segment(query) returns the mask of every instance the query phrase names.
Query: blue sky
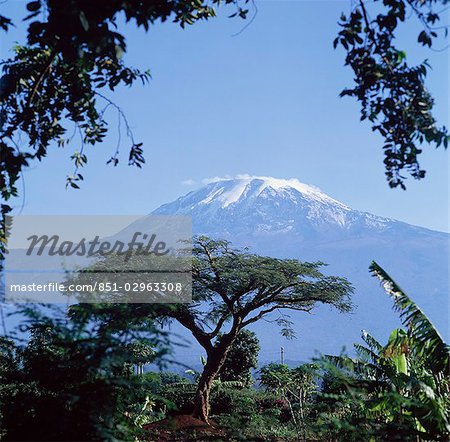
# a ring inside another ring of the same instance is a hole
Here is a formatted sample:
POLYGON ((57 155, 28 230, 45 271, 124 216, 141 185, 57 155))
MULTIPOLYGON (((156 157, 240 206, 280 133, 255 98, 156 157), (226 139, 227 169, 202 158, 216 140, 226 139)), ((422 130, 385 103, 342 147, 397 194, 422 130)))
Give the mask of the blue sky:
MULTIPOLYGON (((263 1, 257 2, 258 13, 253 23, 236 36, 246 22, 226 17, 231 11, 223 8, 217 19, 183 30, 172 24, 157 25, 147 34, 130 26, 125 27, 129 50, 127 63, 142 68, 150 68, 153 79, 147 87, 123 88, 110 96, 124 109, 137 140, 144 142, 147 165, 141 170, 126 166, 126 146, 124 142, 121 166, 115 168, 104 165, 115 149, 117 134, 116 114, 110 112, 111 132, 105 144, 86 149, 90 161, 83 172, 85 179, 81 190, 65 190, 65 178, 73 169, 69 157, 72 150, 80 149, 77 142, 63 150, 55 147, 42 164, 35 165, 24 174, 25 198, 16 204, 23 214, 143 214, 200 186, 203 179, 215 176, 245 174, 292 178, 317 186, 330 195, 354 208, 442 231, 450 231, 448 215, 449 152, 426 147, 421 161, 428 178, 419 182, 408 180, 406 192, 389 188, 384 178, 382 140, 365 124, 359 122, 359 107, 353 100, 339 98, 339 92, 352 82, 351 70, 343 66, 344 52, 332 48, 340 13, 349 9, 350 1, 263 1)), ((411 21, 401 37, 410 59, 418 61, 428 58, 434 69, 430 74, 428 84, 436 99, 436 115, 442 124, 448 125, 449 69, 449 53, 423 50, 414 44, 417 28, 411 21)), ((23 39, 23 30, 19 29, 1 41, 2 59, 13 41, 23 39)), ((2 13, 16 15, 24 6, 24 1, 2 3, 2 13)))

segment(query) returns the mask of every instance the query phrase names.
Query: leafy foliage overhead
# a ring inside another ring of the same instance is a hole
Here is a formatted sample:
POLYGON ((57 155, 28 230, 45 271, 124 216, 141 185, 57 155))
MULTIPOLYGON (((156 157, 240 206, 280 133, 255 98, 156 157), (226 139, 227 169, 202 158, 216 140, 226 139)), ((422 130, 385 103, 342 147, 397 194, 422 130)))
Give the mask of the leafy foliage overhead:
POLYGON ((336 48, 339 44, 347 51, 346 64, 351 67, 355 75, 353 88, 345 89, 340 95, 354 97, 361 103, 361 120, 367 119, 371 122, 373 131, 378 132, 384 139, 385 165, 388 182, 391 187, 399 186, 405 189, 403 171, 409 172, 416 180, 425 177, 425 172, 419 165, 418 157, 421 152, 419 146, 425 142, 448 147, 449 133, 446 127, 439 128, 432 114, 434 101, 425 86, 425 78, 430 67, 426 60, 418 66, 408 64, 406 53, 395 46, 394 42, 400 24, 412 16, 417 18, 422 28, 418 36, 418 43, 431 48, 434 40, 439 37, 439 31, 444 38, 447 36, 447 26, 438 24, 443 15, 440 10, 448 0, 374 0, 373 5, 375 15, 371 18, 368 0, 353 1, 354 7, 348 16, 343 14, 339 24, 341 29, 333 44, 336 48))
MULTIPOLYGON (((65 146, 70 142, 78 147, 71 152, 73 171, 67 177, 67 186, 77 189, 84 178, 80 170, 89 161, 85 145, 94 145, 104 140, 108 131, 108 111, 117 113, 118 125, 117 143, 106 162, 115 166, 121 161, 122 132, 127 136, 129 147, 127 163, 140 168, 145 161, 142 143, 135 140, 125 114, 107 95, 120 86, 131 86, 137 81, 147 83, 151 73, 125 65, 124 57, 128 48, 122 30, 128 22, 147 31, 156 23, 172 21, 184 27, 215 16, 215 7, 221 4, 232 5, 231 17, 247 18, 249 0, 126 0, 122 1, 98 0, 75 0, 68 2, 53 0, 31 0, 26 3, 27 43, 15 46, 13 58, 1 60, 3 74, 0 79, 0 189, 2 199, 1 212, 3 216, 11 210, 8 200, 18 195, 17 184, 23 170, 46 156, 51 145, 65 146)), ((341 29, 334 44, 343 46, 347 52, 346 62, 355 72, 355 86, 344 90, 341 94, 356 97, 361 104, 361 118, 370 120, 374 131, 380 132, 384 139, 386 173, 390 186, 405 188, 403 171, 409 172, 416 179, 424 178, 425 173, 419 164, 420 145, 426 142, 447 147, 449 138, 448 129, 438 127, 432 114, 433 99, 424 86, 429 64, 425 61, 416 67, 408 65, 405 52, 394 46, 398 25, 414 15, 423 27, 418 36, 418 43, 431 48, 440 31, 446 36, 448 27, 440 23, 447 0, 374 0, 376 16, 371 19, 366 0, 352 1, 353 9, 348 17, 343 15, 340 22, 341 29)), ((0 15, 0 30, 7 32, 14 24, 9 17, 0 15)), ((3 220, 0 224, 0 259, 5 252, 5 228, 3 220)))
MULTIPOLYGON (((118 114, 118 142, 108 162, 115 166, 119 163, 120 138, 121 126, 130 143, 127 163, 140 168, 144 162, 142 143, 136 141, 124 113, 106 94, 120 86, 131 86, 137 81, 147 83, 151 73, 127 66, 123 58, 127 49, 126 40, 122 32, 125 24, 131 22, 147 31, 158 22, 172 21, 183 27, 215 16, 215 7, 221 3, 232 4, 236 15, 245 18, 248 11, 236 0, 183 0, 179 1, 127 0, 122 1, 100 0, 93 1, 87 0, 66 1, 50 0, 34 0, 27 3, 27 15, 24 20, 28 23, 27 44, 14 46, 14 57, 1 62, 3 74, 0 80, 0 187, 2 199, 6 201, 18 195, 17 182, 23 169, 35 161, 42 161, 51 145, 65 146, 70 140, 79 147, 71 155, 74 165, 73 173, 67 176, 67 186, 78 188, 83 176, 79 171, 88 161, 85 145, 94 145, 104 140, 108 130, 106 111, 113 110, 118 114)), ((0 15, 0 28, 6 31, 14 24, 9 18, 0 15)), ((12 209, 6 204, 2 204, 2 215, 12 209)), ((4 240, 4 230, 0 236, 4 240)))

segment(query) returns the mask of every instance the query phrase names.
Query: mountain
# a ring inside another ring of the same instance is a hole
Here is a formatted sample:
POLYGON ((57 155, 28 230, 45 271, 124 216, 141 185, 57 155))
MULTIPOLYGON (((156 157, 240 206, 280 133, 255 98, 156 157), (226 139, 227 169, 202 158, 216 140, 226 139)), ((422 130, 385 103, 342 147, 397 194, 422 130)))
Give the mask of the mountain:
POLYGON ((314 242, 335 238, 336 239, 351 238, 366 232, 381 233, 393 228, 407 225, 397 221, 354 210, 342 203, 330 197, 315 187, 301 183, 296 179, 286 180, 264 177, 250 177, 217 181, 161 207, 155 210, 152 214, 189 215, 193 217, 194 229, 199 232, 206 232, 210 234, 245 235, 251 234, 260 239, 265 235, 282 234, 294 235, 303 241, 314 242))
POLYGON ((194 233, 230 240, 235 246, 249 246, 253 252, 278 257, 314 261, 319 260, 329 264, 324 272, 348 278, 355 287, 353 314, 343 315, 322 306, 314 315, 297 312, 290 314, 298 339, 287 341, 276 333, 276 325, 263 322, 254 326, 261 340, 261 360, 275 360, 281 345, 289 359, 304 360, 314 355, 315 351, 336 353, 358 341, 362 328, 384 340, 391 330, 400 324, 397 316, 392 310, 392 304, 377 282, 368 272, 369 263, 375 259, 430 317, 448 340, 449 333, 449 234, 430 230, 355 210, 325 194, 316 187, 304 184, 295 179, 281 179, 245 176, 240 178, 218 180, 158 208, 152 213, 160 215, 192 215, 194 233))

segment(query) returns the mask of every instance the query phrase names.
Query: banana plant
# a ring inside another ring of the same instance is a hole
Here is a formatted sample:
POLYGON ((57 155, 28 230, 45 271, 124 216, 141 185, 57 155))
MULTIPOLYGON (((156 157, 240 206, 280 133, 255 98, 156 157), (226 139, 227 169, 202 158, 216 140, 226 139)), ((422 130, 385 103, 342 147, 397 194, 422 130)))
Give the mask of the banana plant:
POLYGON ((372 274, 379 279, 384 289, 394 302, 394 310, 398 312, 403 324, 411 338, 411 342, 412 348, 416 356, 420 356, 426 360, 428 368, 435 374, 445 373, 450 374, 450 346, 444 340, 432 323, 422 311, 406 294, 386 272, 374 261, 369 268, 372 274))
POLYGON ((362 332, 363 344, 355 344, 356 358, 351 358, 345 355, 326 357, 326 371, 332 375, 335 382, 335 390, 331 392, 334 399, 348 405, 343 415, 348 422, 361 422, 361 417, 371 435, 378 436, 382 433, 387 438, 402 436, 403 440, 431 439, 436 440, 447 440, 450 435, 450 362, 450 349, 432 323, 422 311, 377 263, 372 262, 370 272, 379 279, 383 287, 394 303, 394 310, 399 313, 404 329, 396 329, 390 335, 387 344, 383 345, 367 332, 362 332))

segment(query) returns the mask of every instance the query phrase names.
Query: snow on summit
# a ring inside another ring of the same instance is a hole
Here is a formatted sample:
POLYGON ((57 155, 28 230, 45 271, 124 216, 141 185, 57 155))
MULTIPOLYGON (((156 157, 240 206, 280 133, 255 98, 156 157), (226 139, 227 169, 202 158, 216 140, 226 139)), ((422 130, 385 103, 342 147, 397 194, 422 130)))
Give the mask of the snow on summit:
MULTIPOLYGON (((330 274, 344 276, 355 285, 355 303, 358 307, 352 317, 340 322, 339 335, 329 328, 336 320, 336 313, 323 309, 316 317, 292 316, 298 335, 309 337, 292 344, 280 342, 289 352, 295 355, 301 342, 304 353, 313 356, 315 349, 340 348, 358 340, 361 328, 367 328, 377 336, 383 336, 384 331, 398 327, 398 319, 392 311, 392 304, 368 273, 368 265, 373 260, 386 267, 438 326, 448 335, 448 263, 450 235, 425 229, 351 208, 327 195, 316 187, 302 183, 296 179, 281 179, 269 177, 241 175, 236 177, 216 178, 204 182, 204 186, 156 209, 152 214, 191 216, 193 234, 228 240, 236 247, 249 247, 250 252, 282 258, 294 258, 309 262, 322 261, 328 264, 330 274)), ((274 337, 263 324, 258 331, 262 344, 274 348, 274 337)))
POLYGON ((354 210, 327 195, 315 186, 305 184, 294 178, 284 179, 262 176, 240 175, 234 178, 217 178, 205 180, 206 185, 179 198, 175 201, 164 205, 152 212, 161 215, 185 215, 192 216, 194 231, 198 233, 223 233, 229 235, 249 232, 270 233, 285 233, 296 234, 306 239, 319 234, 329 236, 344 230, 348 232, 365 228, 384 230, 391 220, 354 210))
POLYGON ((266 189, 272 189, 275 191, 288 191, 292 189, 296 190, 306 198, 336 204, 344 208, 350 209, 338 201, 333 199, 321 191, 317 187, 302 183, 297 178, 284 179, 262 176, 239 175, 235 178, 216 178, 205 181, 213 185, 213 191, 200 203, 208 204, 215 200, 220 201, 223 208, 237 202, 242 197, 248 197, 252 184, 257 183, 251 192, 253 196, 259 196, 266 189))

